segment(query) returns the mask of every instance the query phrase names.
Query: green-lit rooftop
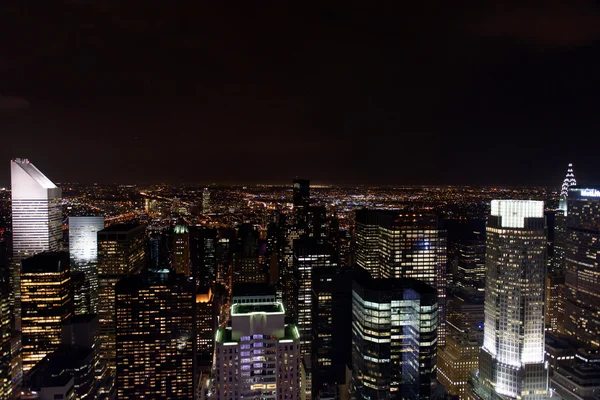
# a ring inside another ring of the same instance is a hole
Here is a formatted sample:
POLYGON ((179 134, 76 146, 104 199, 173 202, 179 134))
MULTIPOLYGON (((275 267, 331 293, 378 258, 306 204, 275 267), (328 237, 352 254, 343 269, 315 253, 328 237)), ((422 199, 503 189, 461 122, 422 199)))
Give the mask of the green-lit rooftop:
POLYGON ((232 305, 232 316, 235 315, 257 313, 267 313, 271 314, 276 313, 285 313, 282 303, 270 303, 262 304, 258 303, 244 304, 238 304, 240 303, 232 305))

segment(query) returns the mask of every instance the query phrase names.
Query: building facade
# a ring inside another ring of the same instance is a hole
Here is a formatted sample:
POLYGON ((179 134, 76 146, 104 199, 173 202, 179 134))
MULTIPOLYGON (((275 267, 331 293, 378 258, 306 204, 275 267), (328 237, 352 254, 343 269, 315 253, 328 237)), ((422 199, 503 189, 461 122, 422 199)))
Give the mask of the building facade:
POLYGON ((413 279, 387 278, 374 279, 364 270, 356 278, 353 284, 352 299, 352 388, 355 399, 429 399, 431 395, 431 385, 436 373, 437 359, 437 344, 438 314, 437 289, 422 282, 413 279))
POLYGON ((544 362, 544 304, 546 257, 546 229, 544 213, 544 203, 540 201, 512 200, 492 200, 491 211, 487 227, 486 278, 484 340, 480 355, 478 379, 476 383, 476 392, 484 399, 495 399, 498 395, 516 399, 530 400, 545 399, 548 395, 548 371, 544 362))
POLYGON ((70 276, 69 255, 65 252, 44 252, 22 260, 21 277, 22 301, 22 340, 23 348, 22 352, 24 373, 28 371, 47 355, 55 351, 61 343, 63 323, 73 315, 73 302, 70 276))
POLYGON ((285 312, 282 304, 278 302, 245 301, 242 296, 237 299, 245 302, 233 303, 231 311, 231 327, 221 328, 217 331, 215 349, 215 369, 214 396, 218 400, 249 398, 264 398, 296 400, 301 398, 301 382, 300 339, 298 329, 293 325, 285 325, 285 312))

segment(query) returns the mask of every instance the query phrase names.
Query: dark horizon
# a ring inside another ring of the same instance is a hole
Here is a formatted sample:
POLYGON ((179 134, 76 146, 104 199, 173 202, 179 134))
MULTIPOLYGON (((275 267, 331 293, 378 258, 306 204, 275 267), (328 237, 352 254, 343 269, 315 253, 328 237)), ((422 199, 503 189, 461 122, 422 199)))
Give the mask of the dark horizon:
POLYGON ((452 184, 560 186, 569 162, 574 163, 577 181, 594 183, 600 162, 596 154, 599 146, 600 40, 600 5, 593 1, 547 2, 541 5, 506 2, 500 6, 466 2, 450 6, 445 2, 423 4, 344 2, 211 5, 185 0, 167 8, 162 2, 148 1, 142 6, 117 1, 79 2, 65 0, 31 6, 9 1, 0 6, 5 49, 0 57, 0 129, 3 139, 0 156, 0 182, 9 182, 9 159, 26 156, 53 181, 114 182, 124 184, 134 182, 290 182, 296 176, 337 184, 448 185, 452 184))

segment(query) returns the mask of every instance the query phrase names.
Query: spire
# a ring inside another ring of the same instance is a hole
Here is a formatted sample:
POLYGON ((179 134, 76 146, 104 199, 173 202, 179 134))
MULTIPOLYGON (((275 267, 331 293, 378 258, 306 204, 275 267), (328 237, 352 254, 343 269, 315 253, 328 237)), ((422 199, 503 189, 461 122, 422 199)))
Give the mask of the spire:
POLYGON ((562 185, 561 192, 560 196, 566 198, 568 194, 568 189, 571 187, 576 185, 576 182, 573 171, 573 167, 572 163, 568 163, 568 170, 565 178, 562 185))

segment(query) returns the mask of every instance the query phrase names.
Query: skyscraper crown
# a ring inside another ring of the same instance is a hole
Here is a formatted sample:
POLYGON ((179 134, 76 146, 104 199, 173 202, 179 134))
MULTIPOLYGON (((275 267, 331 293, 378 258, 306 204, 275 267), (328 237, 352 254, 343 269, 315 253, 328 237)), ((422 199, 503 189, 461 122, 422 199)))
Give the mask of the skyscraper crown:
POLYGON ((568 170, 565 178, 562 185, 561 192, 560 196, 566 198, 568 193, 568 189, 571 187, 576 185, 576 181, 574 176, 573 167, 572 163, 568 163, 568 170))

